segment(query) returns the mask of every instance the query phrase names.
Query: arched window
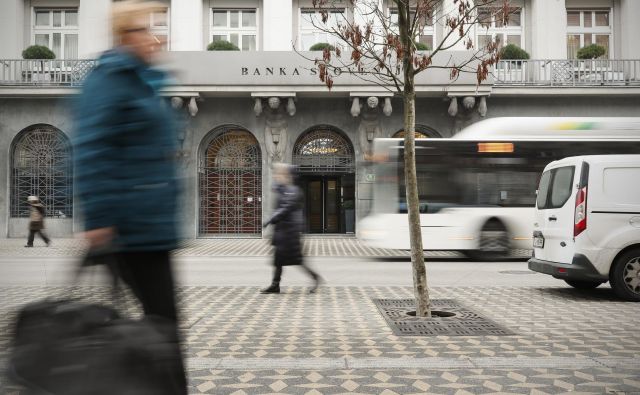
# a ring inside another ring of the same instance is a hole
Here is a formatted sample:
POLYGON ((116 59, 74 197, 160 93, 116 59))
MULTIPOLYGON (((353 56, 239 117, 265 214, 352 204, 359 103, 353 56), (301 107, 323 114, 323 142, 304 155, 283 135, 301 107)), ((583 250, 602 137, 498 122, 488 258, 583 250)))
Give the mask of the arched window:
POLYGON ((261 233, 262 209, 262 164, 259 143, 251 133, 239 128, 226 128, 223 132, 213 131, 217 136, 210 140, 204 151, 199 171, 200 195, 200 209, 199 232, 200 236, 213 235, 248 234, 258 235, 261 233))
MULTIPOLYGON (((415 138, 441 138, 442 136, 438 132, 431 128, 427 126, 423 125, 416 125, 415 130, 415 138)), ((397 132, 391 137, 396 138, 404 138, 405 134, 404 130, 401 130, 397 132)))
POLYGON ((349 173, 354 172, 355 168, 354 163, 354 150, 349 140, 340 133, 327 127, 319 127, 306 132, 299 138, 294 147, 293 156, 293 163, 298 166, 300 172, 334 172, 349 173))
POLYGON ((68 138, 58 129, 49 125, 34 125, 22 131, 15 139, 12 147, 11 170, 11 196, 10 213, 11 217, 29 217, 29 206, 27 202, 27 197, 33 195, 38 197, 45 207, 48 217, 73 217, 73 182, 71 148, 68 138))

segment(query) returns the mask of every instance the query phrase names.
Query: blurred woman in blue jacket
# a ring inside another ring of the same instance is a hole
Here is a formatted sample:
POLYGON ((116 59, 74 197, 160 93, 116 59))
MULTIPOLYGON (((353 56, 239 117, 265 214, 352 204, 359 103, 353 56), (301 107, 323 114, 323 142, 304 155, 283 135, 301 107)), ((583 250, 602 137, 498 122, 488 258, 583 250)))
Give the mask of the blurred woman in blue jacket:
POLYGON ((75 186, 79 196, 84 220, 84 235, 93 250, 105 249, 118 252, 120 274, 141 302, 146 314, 161 316, 172 321, 177 331, 177 318, 173 277, 169 252, 177 246, 177 202, 179 191, 176 162, 177 139, 172 109, 158 94, 167 78, 152 66, 161 44, 149 31, 150 13, 156 10, 156 6, 150 3, 126 1, 114 4, 112 21, 115 47, 102 55, 96 66, 87 77, 75 107, 75 134, 73 139, 76 177, 75 186))

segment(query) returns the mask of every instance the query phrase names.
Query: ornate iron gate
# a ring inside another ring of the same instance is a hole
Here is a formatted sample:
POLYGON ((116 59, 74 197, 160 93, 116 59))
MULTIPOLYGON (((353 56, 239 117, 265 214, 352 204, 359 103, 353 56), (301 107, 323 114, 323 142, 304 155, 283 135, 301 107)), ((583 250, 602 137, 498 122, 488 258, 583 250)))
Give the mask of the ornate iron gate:
POLYGON ((354 152, 351 143, 343 136, 339 133, 328 128, 319 128, 306 133, 301 136, 296 143, 293 154, 293 163, 298 166, 300 172, 305 173, 351 173, 355 171, 354 160, 354 152))
POLYGON ((262 174, 261 153, 258 141, 249 131, 233 129, 224 132, 212 140, 207 146, 200 164, 199 174, 200 204, 199 234, 203 236, 212 235, 257 235, 261 234, 262 208, 262 174))
POLYGON ((11 217, 29 217, 28 196, 33 195, 38 196, 46 209, 47 217, 72 217, 73 211, 73 182, 71 148, 68 139, 60 130, 48 125, 36 125, 25 130, 18 136, 14 144, 12 153, 11 194, 11 217))

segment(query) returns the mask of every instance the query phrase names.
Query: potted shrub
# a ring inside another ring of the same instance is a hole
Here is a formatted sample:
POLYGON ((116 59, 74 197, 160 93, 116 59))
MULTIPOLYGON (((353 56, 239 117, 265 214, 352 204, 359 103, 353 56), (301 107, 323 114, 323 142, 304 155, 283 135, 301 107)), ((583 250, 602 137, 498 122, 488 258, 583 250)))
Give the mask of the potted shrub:
POLYGON ((336 48, 332 45, 328 43, 320 42, 322 43, 317 43, 313 45, 310 47, 310 51, 324 51, 325 48, 327 48, 331 51, 334 51, 335 49, 336 48))
POLYGON ((415 44, 416 50, 421 51, 430 51, 431 49, 428 45, 420 42, 415 42, 415 44))
POLYGON ((239 51, 240 49, 234 44, 228 41, 220 40, 221 41, 216 41, 211 43, 207 46, 207 50, 210 51, 239 51))
POLYGON ((586 60, 590 60, 597 59, 605 55, 606 51, 604 47, 597 44, 592 44, 579 49, 577 55, 578 59, 586 60))
POLYGON ((44 60, 51 60, 56 58, 55 53, 45 46, 36 45, 32 45, 23 50, 22 55, 23 59, 28 60, 40 60, 40 62, 35 62, 27 66, 28 70, 26 73, 25 77, 30 77, 30 81, 50 81, 51 77, 50 74, 45 72, 44 60), (33 66, 34 63, 40 67, 33 66))

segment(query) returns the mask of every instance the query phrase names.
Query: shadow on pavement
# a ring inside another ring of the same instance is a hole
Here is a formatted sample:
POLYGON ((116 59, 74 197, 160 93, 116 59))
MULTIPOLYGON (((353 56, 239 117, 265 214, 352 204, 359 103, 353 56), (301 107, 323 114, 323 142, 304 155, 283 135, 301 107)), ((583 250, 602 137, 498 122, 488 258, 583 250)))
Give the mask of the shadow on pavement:
POLYGON ((552 287, 546 288, 537 288, 540 292, 549 294, 553 296, 576 301, 586 301, 627 302, 616 295, 611 288, 605 287, 588 290, 583 290, 572 288, 568 286, 565 288, 552 287))

